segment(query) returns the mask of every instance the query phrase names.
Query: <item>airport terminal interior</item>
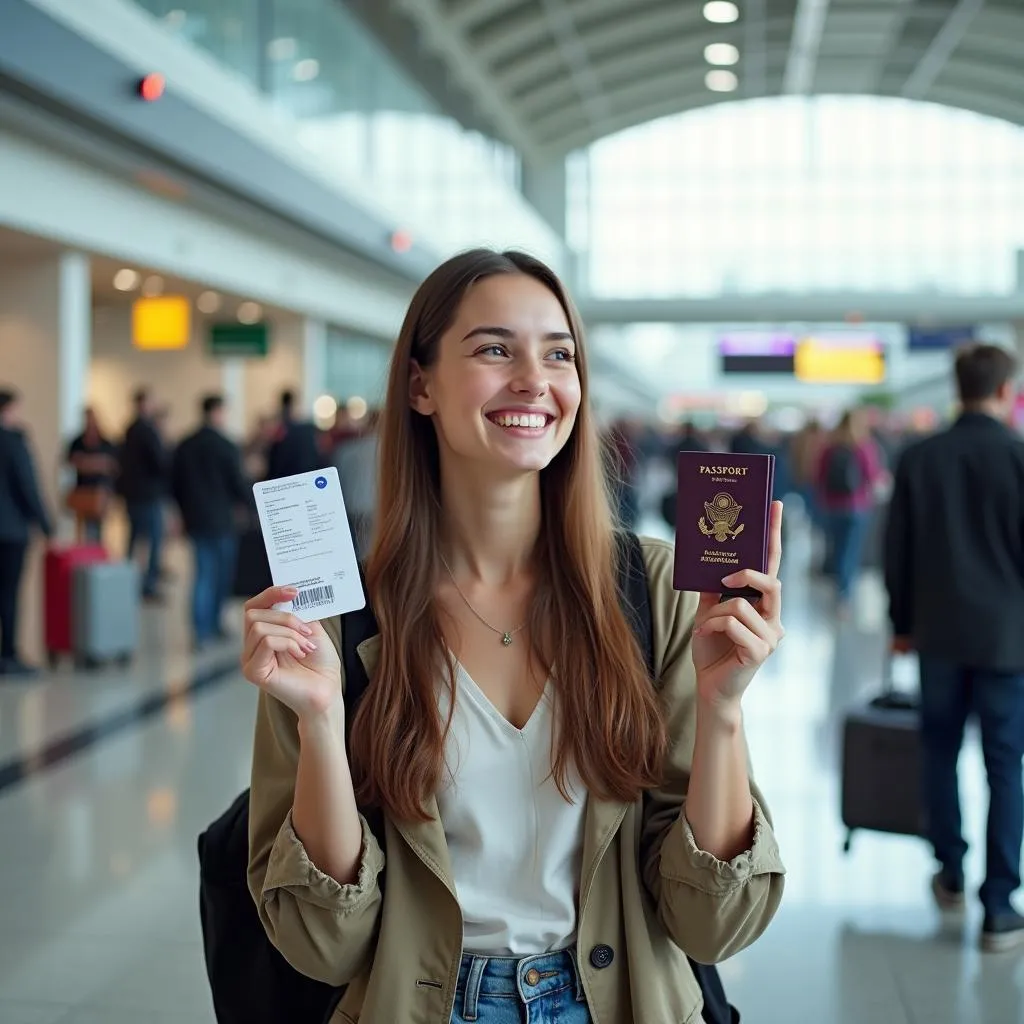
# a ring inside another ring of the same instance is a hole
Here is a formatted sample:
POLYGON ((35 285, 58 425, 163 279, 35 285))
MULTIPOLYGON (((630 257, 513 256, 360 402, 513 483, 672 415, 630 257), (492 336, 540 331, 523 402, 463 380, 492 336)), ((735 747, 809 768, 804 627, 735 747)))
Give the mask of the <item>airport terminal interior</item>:
MULTIPOLYGON (((566 283, 586 331, 591 407, 608 452, 616 514, 635 533, 674 541, 678 450, 775 456, 774 496, 784 502, 784 638, 742 701, 753 774, 769 808, 787 874, 783 902, 765 933, 718 968, 744 1024, 1024 1024, 1024 948, 983 949, 979 888, 985 875, 989 788, 978 728, 970 722, 958 767, 966 854, 962 913, 935 899, 933 849, 914 829, 846 828, 844 746, 850 718, 887 690, 915 709, 921 666, 913 650, 893 651, 884 534, 904 452, 957 420, 956 355, 989 345, 1024 360, 1024 2, 1004 0, 0 0, 0 443, 16 437, 40 497, 24 538, 5 520, 12 449, 0 447, 0 583, 18 617, 0 655, 0 1024, 216 1024, 200 923, 198 837, 250 783, 257 691, 240 672, 244 601, 262 588, 262 542, 250 485, 272 477, 281 439, 306 426, 324 467, 337 467, 358 552, 364 555, 376 522, 376 434, 392 351, 415 288, 445 259, 470 248, 519 249, 545 262, 566 283), (189 480, 171 468, 206 414, 233 443, 240 473, 227 553, 196 541, 187 518, 189 480), (846 441, 871 453, 838 516, 827 453, 846 441), (141 422, 165 461, 144 487, 131 437, 141 422), (90 579, 114 588, 83 611, 90 579)), ((1008 431, 1024 436, 1024 399, 1007 395, 1008 431)))

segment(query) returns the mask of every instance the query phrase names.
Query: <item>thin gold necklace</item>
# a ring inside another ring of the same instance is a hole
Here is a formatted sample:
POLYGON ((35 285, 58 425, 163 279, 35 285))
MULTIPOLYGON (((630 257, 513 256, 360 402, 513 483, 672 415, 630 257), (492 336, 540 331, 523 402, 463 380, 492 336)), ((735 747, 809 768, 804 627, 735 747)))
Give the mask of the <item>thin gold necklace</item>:
POLYGON ((440 555, 441 560, 449 575, 456 590, 468 608, 477 619, 490 630, 500 635, 502 645, 507 648, 512 644, 514 636, 526 626, 525 622, 511 630, 503 630, 496 628, 480 615, 459 586, 451 569, 443 555, 440 555))

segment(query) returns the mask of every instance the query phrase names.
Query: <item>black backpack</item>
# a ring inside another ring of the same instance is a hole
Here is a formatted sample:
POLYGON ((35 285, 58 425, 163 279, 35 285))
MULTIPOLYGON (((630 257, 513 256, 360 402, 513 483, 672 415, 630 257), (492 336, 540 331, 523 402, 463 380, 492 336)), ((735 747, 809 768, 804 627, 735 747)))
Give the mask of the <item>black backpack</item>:
POLYGON ((825 476, 825 491, 829 497, 849 497, 855 495, 860 489, 863 483, 863 472, 859 455, 854 447, 845 444, 833 447, 828 453, 825 476))
MULTIPOLYGON (((293 969, 268 939, 247 885, 249 793, 247 789, 197 838, 200 868, 200 914, 206 967, 218 1024, 326 1024, 344 991, 311 979, 293 969)), ((633 533, 620 534, 620 590, 624 610, 639 642, 652 678, 654 673, 653 626, 646 571, 640 542, 633 533)), ((379 632, 374 614, 368 607, 341 617, 341 656, 345 677, 346 727, 369 681, 357 651, 358 644, 379 632)), ((689 961, 704 996, 703 1020, 708 1024, 738 1024, 740 1015, 728 1002, 716 967, 689 961)), ((383 849, 383 818, 378 810, 366 816, 383 849)))

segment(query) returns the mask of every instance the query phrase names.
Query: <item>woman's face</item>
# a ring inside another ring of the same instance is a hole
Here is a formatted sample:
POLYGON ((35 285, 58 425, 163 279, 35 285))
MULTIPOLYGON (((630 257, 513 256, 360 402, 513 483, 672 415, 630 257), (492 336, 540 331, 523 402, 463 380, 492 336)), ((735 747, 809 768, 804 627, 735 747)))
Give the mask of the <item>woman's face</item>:
POLYGON ((443 457, 485 464, 503 475, 542 470, 565 446, 573 428, 582 397, 575 357, 576 348, 565 313, 554 293, 529 275, 498 274, 479 281, 467 291, 452 324, 441 339, 436 360, 428 369, 414 368, 411 381, 412 408, 434 420, 443 457))

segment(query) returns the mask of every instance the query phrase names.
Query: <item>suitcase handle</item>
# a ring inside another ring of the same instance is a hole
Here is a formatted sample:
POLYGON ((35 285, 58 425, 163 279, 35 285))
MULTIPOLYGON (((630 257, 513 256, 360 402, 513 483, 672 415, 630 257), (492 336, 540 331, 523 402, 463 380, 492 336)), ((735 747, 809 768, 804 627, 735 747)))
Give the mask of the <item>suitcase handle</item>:
POLYGON ((906 657, 907 655, 898 655, 887 645, 883 661, 881 694, 870 703, 878 707, 915 709, 919 706, 919 701, 916 695, 895 689, 894 666, 897 657, 906 657))

